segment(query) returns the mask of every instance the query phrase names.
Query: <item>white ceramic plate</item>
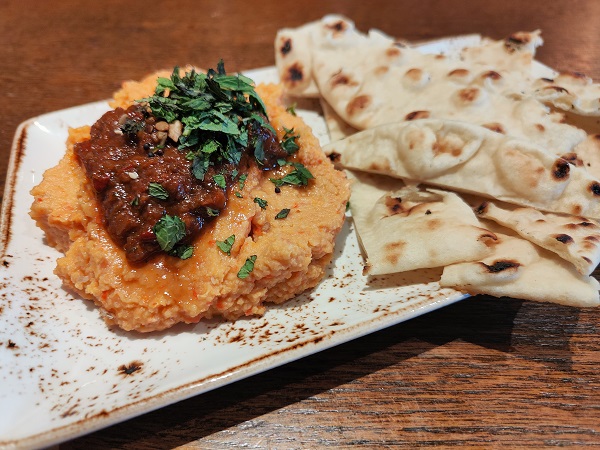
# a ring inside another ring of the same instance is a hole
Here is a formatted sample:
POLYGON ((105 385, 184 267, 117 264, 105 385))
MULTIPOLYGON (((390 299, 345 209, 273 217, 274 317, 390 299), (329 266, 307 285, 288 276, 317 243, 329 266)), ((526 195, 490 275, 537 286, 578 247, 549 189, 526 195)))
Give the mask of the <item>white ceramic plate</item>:
MULTIPOLYGON (((169 331, 144 335, 109 330, 92 304, 65 291, 53 271, 59 253, 45 243, 43 234, 27 214, 32 200, 29 190, 40 181, 44 170, 56 164, 63 154, 68 128, 92 123, 109 108, 105 101, 40 116, 23 123, 16 133, 3 205, 0 263, 0 425, 0 446, 31 447, 51 445, 218 387, 428 312, 461 299, 463 295, 448 289, 441 289, 435 280, 440 275, 434 271, 418 279, 405 276, 381 278, 369 284, 362 274, 362 258, 350 220, 343 228, 328 278, 316 288, 283 305, 271 307, 264 317, 240 320, 234 323, 210 321, 193 326, 177 326, 169 331)), ((328 140, 323 119, 315 111, 301 110, 301 114, 322 140, 328 140)), ((264 69, 245 73, 257 82, 273 80, 276 76, 274 69, 264 69)))

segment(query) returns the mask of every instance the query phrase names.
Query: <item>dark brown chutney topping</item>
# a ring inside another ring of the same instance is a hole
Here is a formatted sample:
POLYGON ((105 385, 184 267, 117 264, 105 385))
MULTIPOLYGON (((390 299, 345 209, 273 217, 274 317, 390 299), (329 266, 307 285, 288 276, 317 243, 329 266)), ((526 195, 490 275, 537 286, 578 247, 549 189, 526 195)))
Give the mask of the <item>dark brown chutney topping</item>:
MULTIPOLYGON (((134 105, 125 110, 120 108, 107 112, 92 126, 90 140, 76 144, 75 152, 93 187, 100 205, 103 222, 111 238, 124 249, 128 260, 135 263, 142 263, 161 251, 153 228, 164 215, 179 217, 185 225, 185 235, 181 244, 191 243, 205 225, 214 219, 227 205, 229 187, 239 174, 247 172, 250 165, 257 164, 255 158, 251 156, 254 149, 248 147, 243 149, 239 164, 222 160, 207 167, 203 179, 199 179, 192 174, 191 162, 186 156, 186 150, 178 150, 176 142, 166 136, 164 129, 165 122, 158 120, 141 105, 134 105), (150 194, 150 184, 162 186, 160 197, 150 194)), ((249 130, 249 135, 255 134, 263 144, 264 159, 261 167, 265 169, 276 167, 276 160, 288 156, 271 130, 264 127, 253 126, 249 130)))

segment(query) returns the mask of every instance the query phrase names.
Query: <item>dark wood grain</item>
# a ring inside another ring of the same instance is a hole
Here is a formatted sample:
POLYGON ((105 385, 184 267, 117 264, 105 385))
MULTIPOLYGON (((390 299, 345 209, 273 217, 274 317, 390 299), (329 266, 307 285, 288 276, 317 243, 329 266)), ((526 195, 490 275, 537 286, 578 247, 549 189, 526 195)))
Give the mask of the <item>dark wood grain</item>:
MULTIPOLYGON (((60 445, 60 449, 101 448, 157 449, 184 446, 195 448, 311 448, 340 447, 375 448, 424 446, 489 448, 498 447, 538 447, 599 445, 600 437, 599 311, 478 296, 431 314, 75 440, 60 445)), ((137 79, 154 70, 188 63, 207 67, 224 57, 230 71, 273 65, 273 37, 279 28, 298 25, 335 11, 351 17, 362 31, 374 26, 394 36, 415 40, 477 32, 497 39, 518 30, 542 29, 546 43, 537 58, 558 69, 582 71, 600 80, 600 3, 593 0, 537 1, 530 0, 472 1, 416 0, 404 1, 297 1, 147 2, 140 0, 91 2, 64 1, 4 0, 0 3, 0 181, 4 181, 11 142, 18 123, 32 116, 109 97, 124 79, 137 79)))

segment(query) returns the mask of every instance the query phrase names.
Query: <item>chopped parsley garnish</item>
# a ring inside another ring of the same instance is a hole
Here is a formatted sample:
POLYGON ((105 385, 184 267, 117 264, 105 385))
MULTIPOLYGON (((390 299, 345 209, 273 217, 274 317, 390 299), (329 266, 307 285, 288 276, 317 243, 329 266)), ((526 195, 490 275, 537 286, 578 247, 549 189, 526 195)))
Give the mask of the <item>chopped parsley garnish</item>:
POLYGON ((265 210, 268 204, 266 200, 256 197, 255 197, 253 201, 259 205, 261 209, 265 210))
POLYGON ((184 260, 190 258, 193 254, 193 246, 189 245, 181 244, 177 244, 171 252, 169 252, 172 256, 176 256, 184 260))
POLYGON ((270 181, 274 183, 277 188, 285 184, 301 186, 307 186, 310 179, 315 178, 303 164, 293 162, 289 164, 296 168, 281 179, 270 178, 270 181))
POLYGON ((218 174, 213 176, 213 179, 218 186, 223 189, 227 188, 226 187, 226 183, 225 176, 221 174, 218 174))
POLYGON ((158 199, 162 200, 166 200, 169 198, 169 194, 167 190, 159 183, 154 182, 150 182, 148 187, 148 191, 149 195, 158 199))
POLYGON ((235 235, 232 235, 223 241, 216 241, 216 245, 220 250, 230 256, 232 247, 235 241, 235 235))
POLYGON ((131 201, 131 205, 134 206, 138 206, 139 204, 139 196, 137 196, 131 201))
POLYGON ((275 219, 285 219, 288 215, 291 209, 285 208, 280 211, 280 212, 276 214, 275 219))
POLYGON ((249 129, 266 128, 275 133, 268 121, 265 106, 255 90, 253 81, 241 74, 227 76, 222 59, 218 64, 216 70, 211 69, 205 74, 191 70, 181 76, 179 67, 175 67, 169 78, 159 77, 154 96, 138 100, 148 104, 154 116, 171 123, 178 119, 183 125, 182 133, 178 140, 178 148, 188 150, 187 158, 192 161, 192 172, 196 178, 203 180, 208 168, 213 165, 225 162, 236 164, 240 162, 243 149, 254 148, 256 159, 262 164, 264 157, 261 133, 249 133, 249 129))
POLYGON ((243 198, 243 195, 239 192, 237 191, 233 194, 238 198, 243 198))
POLYGON ((157 221, 153 228, 153 232, 155 233, 158 243, 161 249, 166 252, 169 252, 174 249, 177 244, 185 237, 185 223, 177 216, 172 216, 166 215, 157 221))
POLYGON ((283 127, 285 132, 281 144, 282 148, 290 155, 294 153, 299 150, 299 146, 296 141, 299 135, 294 135, 294 128, 288 129, 283 127))
POLYGON ((242 190, 244 189, 245 183, 246 180, 248 175, 246 174, 241 174, 239 178, 239 189, 242 190))
POLYGON ((294 116, 296 116, 297 115, 296 110, 297 104, 295 101, 294 103, 287 107, 286 110, 286 111, 294 116))
POLYGON ((244 279, 248 277, 253 270, 257 256, 255 255, 251 255, 251 256, 247 258, 244 264, 240 269, 238 272, 237 277, 241 279, 244 279))

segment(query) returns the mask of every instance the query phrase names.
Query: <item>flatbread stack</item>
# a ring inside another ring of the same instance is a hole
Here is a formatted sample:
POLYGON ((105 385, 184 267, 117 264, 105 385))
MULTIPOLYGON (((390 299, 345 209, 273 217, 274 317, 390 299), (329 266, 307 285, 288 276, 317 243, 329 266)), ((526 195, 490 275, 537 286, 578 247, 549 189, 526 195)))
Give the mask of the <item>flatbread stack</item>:
POLYGON ((359 33, 351 20, 340 16, 327 16, 321 20, 279 32, 275 42, 276 63, 283 84, 289 97, 320 97, 331 140, 323 149, 352 179, 351 213, 365 256, 365 273, 370 276, 443 267, 440 285, 473 294, 480 293, 583 307, 600 305, 599 284, 591 275, 600 260, 600 134, 586 124, 600 125, 600 86, 583 74, 560 74, 535 62, 535 50, 543 43, 540 31, 518 32, 502 40, 472 38, 467 46, 448 46, 444 53, 409 45, 375 30, 359 33))

